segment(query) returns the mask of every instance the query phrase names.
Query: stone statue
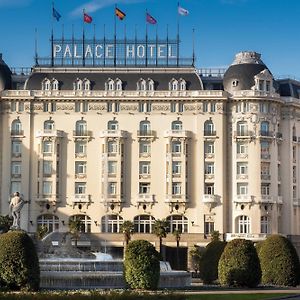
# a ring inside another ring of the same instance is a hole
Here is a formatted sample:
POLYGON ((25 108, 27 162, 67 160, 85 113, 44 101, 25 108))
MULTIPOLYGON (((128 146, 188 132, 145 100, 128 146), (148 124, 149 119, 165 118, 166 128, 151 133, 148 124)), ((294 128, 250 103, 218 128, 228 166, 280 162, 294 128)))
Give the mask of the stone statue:
POLYGON ((27 202, 23 200, 24 199, 20 196, 19 192, 16 192, 14 193, 9 205, 11 216, 12 214, 13 220, 13 224, 11 227, 11 229, 20 229, 20 214, 21 210, 25 203, 27 203, 27 202))

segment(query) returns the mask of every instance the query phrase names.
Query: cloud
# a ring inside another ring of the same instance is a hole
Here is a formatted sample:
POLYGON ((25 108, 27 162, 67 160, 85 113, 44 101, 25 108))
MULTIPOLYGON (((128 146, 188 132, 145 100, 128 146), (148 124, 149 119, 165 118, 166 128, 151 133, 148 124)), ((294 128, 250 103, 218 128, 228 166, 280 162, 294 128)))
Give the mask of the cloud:
MULTIPOLYGON (((85 3, 75 9, 71 12, 71 16, 78 16, 82 14, 83 9, 85 9, 88 13, 92 13, 97 11, 105 7, 110 6, 115 4, 117 2, 114 0, 93 0, 89 2, 87 2, 85 3)), ((118 0, 118 4, 123 3, 129 4, 136 3, 145 2, 149 0, 118 0)))
POLYGON ((28 5, 32 0, 0 0, 0 7, 7 6, 7 7, 9 6, 11 7, 24 6, 28 5))

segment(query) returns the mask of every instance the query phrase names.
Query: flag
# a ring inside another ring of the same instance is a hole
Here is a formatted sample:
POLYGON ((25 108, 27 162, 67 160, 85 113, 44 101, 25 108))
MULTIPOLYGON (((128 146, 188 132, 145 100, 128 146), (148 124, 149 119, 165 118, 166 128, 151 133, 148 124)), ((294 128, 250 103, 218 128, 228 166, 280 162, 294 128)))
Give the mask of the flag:
POLYGON ((92 17, 87 14, 84 12, 83 15, 83 19, 85 23, 91 23, 92 21, 92 17))
POLYGON ((178 5, 178 13, 183 16, 187 16, 189 13, 190 12, 186 9, 178 5))
POLYGON ((150 24, 155 25, 157 22, 155 18, 153 17, 148 13, 146 13, 146 22, 148 22, 150 24))
POLYGON ((118 18, 119 20, 123 20, 126 16, 126 14, 122 11, 116 7, 115 10, 115 14, 118 18))
POLYGON ((57 20, 55 21, 59 21, 59 20, 61 17, 60 13, 53 7, 52 16, 53 14, 53 17, 57 20))

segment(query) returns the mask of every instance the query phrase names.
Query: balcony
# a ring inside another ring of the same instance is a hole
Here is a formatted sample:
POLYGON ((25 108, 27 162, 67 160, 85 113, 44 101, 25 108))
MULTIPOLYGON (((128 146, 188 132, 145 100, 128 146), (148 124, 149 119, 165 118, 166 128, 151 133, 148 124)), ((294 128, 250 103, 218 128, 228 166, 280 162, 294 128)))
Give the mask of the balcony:
POLYGON ((24 130, 13 130, 12 128, 11 132, 11 136, 14 137, 21 137, 22 136, 23 138, 24 134, 24 130))
POLYGON ((76 138, 88 138, 92 137, 92 131, 86 130, 74 130, 73 133, 73 137, 76 138))
POLYGON ((268 195, 261 195, 261 197, 259 201, 259 203, 266 204, 272 203, 276 203, 276 199, 272 196, 268 195))
POLYGON ((292 139, 293 142, 297 142, 297 136, 293 136, 292 139))
POLYGON ((49 202, 54 203, 60 202, 59 201, 59 195, 55 194, 38 194, 36 198, 36 202, 37 202, 41 204, 49 202))
POLYGON ((283 137, 282 133, 278 132, 276 134, 276 138, 278 139, 282 139, 283 137))
POLYGON ((150 179, 151 178, 151 174, 143 173, 144 174, 139 174, 139 179, 150 179))
POLYGON ((59 130, 49 129, 45 129, 37 131, 36 137, 63 137, 63 131, 59 130))
POLYGON ((170 194, 166 195, 166 197, 165 202, 170 203, 175 203, 173 202, 177 203, 181 202, 182 203, 188 202, 188 200, 187 195, 183 194, 170 194))
POLYGON ((218 197, 216 195, 212 194, 204 194, 202 198, 202 202, 205 204, 217 203, 218 201, 218 197))
POLYGON ((100 136, 101 138, 106 137, 117 137, 119 138, 124 137, 126 136, 126 132, 122 130, 114 130, 110 129, 112 130, 105 130, 100 132, 100 136))
POLYGON ((266 181, 272 180, 271 179, 271 175, 269 174, 261 174, 261 180, 266 181))
POLYGON ((90 195, 82 194, 75 194, 73 197, 72 202, 75 203, 89 203, 90 201, 90 195))
POLYGON ((247 159, 248 157, 248 153, 237 153, 237 159, 247 159))
POLYGON ((138 130, 137 132, 137 136, 140 137, 145 137, 152 138, 156 136, 156 131, 150 130, 138 130))
POLYGON ((261 159, 266 160, 270 160, 271 156, 269 153, 261 153, 261 159))
POLYGON ((216 137, 216 131, 208 130, 204 130, 203 135, 205 137, 216 137))
POLYGON ((166 130, 164 133, 164 137, 176 137, 180 138, 181 137, 185 138, 188 137, 188 131, 184 130, 166 130))
POLYGON ((205 159, 214 159, 215 158, 215 154, 213 153, 205 153, 205 159))
POLYGON ((215 174, 204 174, 205 178, 204 176, 205 180, 214 180, 215 176, 215 174))
POLYGON ((154 203, 154 196, 155 195, 146 193, 144 194, 138 194, 137 197, 137 202, 140 203, 154 203))
POLYGON ((266 131, 262 130, 260 131, 259 132, 259 136, 262 138, 272 138, 274 137, 274 133, 271 131, 266 131))
POLYGON ((248 179, 248 174, 237 174, 236 179, 239 180, 244 180, 248 179))
POLYGON ((237 203, 252 203, 254 199, 254 196, 248 195, 236 195, 235 199, 234 197, 234 202, 237 203))
POLYGON ((254 137, 254 135, 253 131, 245 130, 241 130, 243 131, 236 131, 234 132, 234 136, 235 138, 244 139, 250 138, 254 137))
POLYGON ((76 179, 86 179, 87 178, 87 174, 85 173, 76 173, 75 176, 76 179))
POLYGON ((105 202, 110 204, 117 203, 121 203, 122 201, 121 195, 119 194, 108 194, 106 195, 105 196, 105 200, 104 200, 105 202))

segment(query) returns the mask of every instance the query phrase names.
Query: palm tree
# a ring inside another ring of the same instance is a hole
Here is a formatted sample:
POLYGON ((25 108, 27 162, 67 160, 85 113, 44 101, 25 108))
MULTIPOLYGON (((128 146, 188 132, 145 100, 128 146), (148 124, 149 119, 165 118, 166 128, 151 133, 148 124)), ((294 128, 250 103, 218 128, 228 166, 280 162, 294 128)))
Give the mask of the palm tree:
POLYGON ((173 234, 175 238, 176 242, 176 266, 178 270, 179 268, 179 246, 181 245, 179 245, 181 237, 181 233, 183 233, 179 230, 173 230, 173 234))
POLYGON ((124 237, 126 248, 131 238, 131 236, 134 232, 134 225, 132 221, 126 220, 128 221, 124 221, 120 226, 120 233, 121 231, 124 235, 124 237))
MULTIPOLYGON (((159 251, 161 255, 162 253, 162 239, 167 237, 167 230, 169 223, 165 219, 159 220, 160 219, 156 220, 153 226, 152 233, 156 235, 159 239, 159 251)), ((163 260, 165 260, 164 258, 163 256, 163 260)))
POLYGON ((69 231, 72 235, 75 241, 75 247, 77 247, 77 246, 81 231, 82 221, 79 219, 73 218, 69 220, 69 231))

